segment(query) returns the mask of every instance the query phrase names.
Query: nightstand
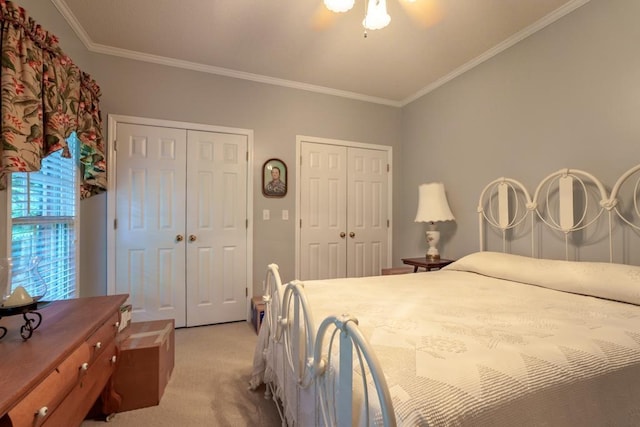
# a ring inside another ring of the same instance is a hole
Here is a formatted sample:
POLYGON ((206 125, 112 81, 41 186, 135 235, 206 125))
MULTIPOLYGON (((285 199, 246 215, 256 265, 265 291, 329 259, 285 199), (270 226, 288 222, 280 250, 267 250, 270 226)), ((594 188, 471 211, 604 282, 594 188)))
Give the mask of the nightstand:
POLYGON ((436 270, 440 269, 454 262, 454 260, 447 259, 443 259, 431 260, 424 257, 420 257, 418 258, 406 258, 402 259, 402 263, 409 265, 414 266, 414 273, 418 271, 418 268, 423 268, 427 271, 436 270))

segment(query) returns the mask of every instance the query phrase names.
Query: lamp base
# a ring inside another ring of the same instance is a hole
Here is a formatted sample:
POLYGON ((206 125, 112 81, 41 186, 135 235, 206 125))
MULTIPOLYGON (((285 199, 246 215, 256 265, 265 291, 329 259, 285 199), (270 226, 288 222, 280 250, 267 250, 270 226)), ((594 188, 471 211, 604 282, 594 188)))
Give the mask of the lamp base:
POLYGON ((425 257, 426 257, 427 260, 431 260, 435 261, 436 260, 440 260, 440 255, 438 254, 431 254, 427 253, 425 257))
POLYGON ((437 248, 438 243, 440 238, 440 232, 436 230, 427 230, 426 233, 426 237, 429 247, 425 257, 429 260, 439 260, 440 258, 439 252, 437 248))

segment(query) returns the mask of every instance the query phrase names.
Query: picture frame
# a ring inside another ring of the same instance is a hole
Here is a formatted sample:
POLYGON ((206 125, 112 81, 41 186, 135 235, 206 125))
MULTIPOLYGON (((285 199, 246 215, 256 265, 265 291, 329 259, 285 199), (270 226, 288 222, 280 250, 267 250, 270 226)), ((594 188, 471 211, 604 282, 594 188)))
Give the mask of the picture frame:
POLYGON ((275 158, 271 158, 264 163, 262 170, 262 192, 265 197, 279 198, 284 197, 287 193, 288 188, 287 181, 287 176, 288 176, 286 164, 282 160, 275 158))

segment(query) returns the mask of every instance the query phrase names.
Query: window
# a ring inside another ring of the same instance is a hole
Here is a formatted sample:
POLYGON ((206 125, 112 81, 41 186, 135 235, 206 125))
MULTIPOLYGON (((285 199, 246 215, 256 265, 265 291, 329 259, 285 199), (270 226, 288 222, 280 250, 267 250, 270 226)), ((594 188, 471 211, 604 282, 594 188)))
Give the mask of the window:
POLYGON ((68 140, 69 146, 73 153, 73 158, 63 158, 60 150, 44 158, 40 172, 11 173, 11 255, 13 262, 13 289, 18 285, 20 272, 26 271, 36 256, 38 260, 37 270, 48 288, 44 300, 56 300, 72 298, 77 295, 76 284, 78 213, 79 190, 76 161, 76 156, 78 141, 74 133, 68 140))

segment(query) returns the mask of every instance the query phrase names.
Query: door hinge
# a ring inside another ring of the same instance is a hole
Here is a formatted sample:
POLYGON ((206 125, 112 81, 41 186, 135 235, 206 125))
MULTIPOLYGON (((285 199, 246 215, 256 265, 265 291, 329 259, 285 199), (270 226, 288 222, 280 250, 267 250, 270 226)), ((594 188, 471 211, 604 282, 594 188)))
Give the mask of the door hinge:
POLYGON ((249 221, 247 218, 245 221, 245 225, 246 229, 248 229, 249 221))
POLYGON ((249 159, 249 153, 247 150, 246 155, 246 160, 248 163, 249 159))
POLYGON ((390 166, 391 165, 387 164, 387 172, 391 171, 390 170, 390 166))
POLYGON ((387 220, 387 228, 391 227, 390 226, 390 222, 391 221, 387 220))
POLYGON ((301 154, 300 156, 300 166, 302 166, 303 160, 303 158, 301 154))
POLYGON ((248 289, 249 288, 245 287, 245 296, 248 297, 248 289))
POLYGON ((113 223, 113 227, 115 231, 117 228, 117 219, 114 219, 113 223))
POLYGON ((302 228, 302 219, 300 219, 299 223, 299 227, 302 228))

